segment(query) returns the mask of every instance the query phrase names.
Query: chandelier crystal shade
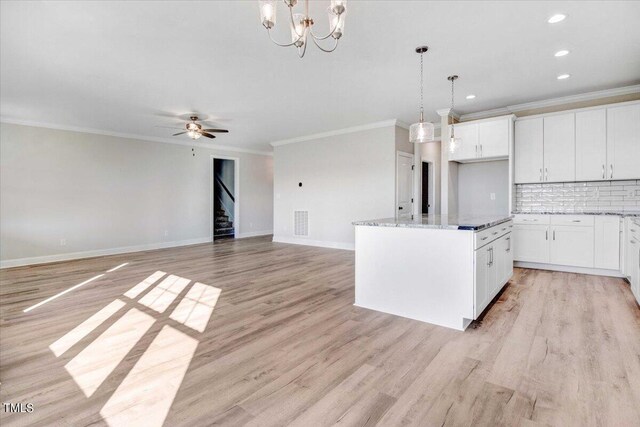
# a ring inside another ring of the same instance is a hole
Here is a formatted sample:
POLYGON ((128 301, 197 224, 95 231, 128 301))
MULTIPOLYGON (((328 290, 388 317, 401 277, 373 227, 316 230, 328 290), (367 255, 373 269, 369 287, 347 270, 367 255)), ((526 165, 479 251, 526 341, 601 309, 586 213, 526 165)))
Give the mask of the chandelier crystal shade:
POLYGON ((271 31, 276 26, 276 12, 277 0, 259 0, 261 24, 266 28, 270 38, 276 45, 284 47, 293 46, 297 48, 299 57, 304 57, 309 40, 311 41, 323 52, 333 52, 337 47, 339 40, 344 33, 344 29, 347 10, 346 7, 347 0, 331 0, 327 10, 329 26, 330 29, 328 34, 321 36, 316 35, 313 31, 312 27, 314 22, 309 13, 309 0, 304 0, 304 13, 294 13, 293 10, 299 0, 282 0, 288 8, 288 18, 291 36, 291 42, 287 43, 280 43, 274 40, 271 31), (319 43, 330 38, 334 41, 332 46, 324 47, 319 43))
POLYGON ((416 52, 420 54, 420 117, 419 122, 411 125, 409 131, 409 138, 411 143, 426 143, 434 140, 434 126, 432 123, 424 121, 423 92, 423 54, 428 51, 428 46, 422 46, 417 48, 416 47, 416 52))

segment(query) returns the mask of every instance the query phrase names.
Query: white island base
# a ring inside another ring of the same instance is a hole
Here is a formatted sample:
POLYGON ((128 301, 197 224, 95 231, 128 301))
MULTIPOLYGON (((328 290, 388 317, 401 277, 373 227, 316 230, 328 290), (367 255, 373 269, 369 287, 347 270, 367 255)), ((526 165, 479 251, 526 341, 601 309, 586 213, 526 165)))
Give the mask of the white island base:
POLYGON ((363 225, 356 223, 355 278, 355 306, 362 307, 464 331, 475 318, 477 318, 512 276, 513 260, 511 253, 511 221, 507 218, 500 223, 479 231, 462 229, 413 227, 405 224, 397 226, 363 225))

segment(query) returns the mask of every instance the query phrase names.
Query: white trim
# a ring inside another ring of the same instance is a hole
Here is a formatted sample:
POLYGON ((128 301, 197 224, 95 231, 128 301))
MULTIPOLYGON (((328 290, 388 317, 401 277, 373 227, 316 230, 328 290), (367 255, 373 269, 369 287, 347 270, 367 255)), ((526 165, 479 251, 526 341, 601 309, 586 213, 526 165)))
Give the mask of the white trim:
POLYGON ((355 244, 353 243, 312 240, 304 238, 299 238, 283 236, 274 236, 272 241, 276 243, 281 243, 301 245, 327 248, 349 250, 355 250, 355 244))
POLYGON ((567 96, 507 106, 506 107, 466 114, 462 115, 460 118, 465 121, 491 117, 497 115, 504 115, 521 111, 536 109, 573 103, 617 96, 640 93, 640 84, 628 86, 567 96))
POLYGON ((152 250, 208 243, 213 240, 209 237, 198 238, 176 241, 154 243, 123 247, 94 250, 70 253, 25 258, 4 260, 0 262, 0 269, 37 264, 41 264, 79 259, 138 252, 152 250))
POLYGON ((265 230, 261 231, 247 232, 244 233, 236 234, 236 238, 239 239, 255 237, 269 235, 273 234, 273 230, 265 230))
POLYGON ((240 165, 240 159, 236 157, 232 157, 216 155, 210 155, 210 235, 213 242, 214 230, 214 214, 215 216, 214 207, 214 168, 214 159, 222 159, 234 161, 234 230, 234 237, 240 234, 240 171, 239 173, 240 165))
POLYGON ((229 151, 261 155, 272 156, 272 152, 235 147, 211 143, 197 142, 193 140, 143 136, 143 135, 106 131, 96 129, 79 127, 36 122, 25 120, 12 119, 5 117, 0 117, 0 123, 19 125, 26 126, 84 133, 123 138, 132 139, 150 142, 159 142, 194 147, 200 147, 214 150, 229 151))
POLYGON ((340 129, 308 135, 271 142, 270 145, 274 147, 279 146, 296 143, 308 141, 340 135, 363 131, 387 127, 396 126, 408 130, 410 126, 406 123, 397 119, 388 120, 340 129))
POLYGON ((569 266, 554 265, 550 264, 527 262, 515 261, 514 264, 515 267, 546 270, 555 271, 575 273, 591 275, 614 277, 625 278, 619 270, 611 270, 590 268, 569 266))
POLYGON ((440 109, 436 111, 439 116, 442 117, 447 117, 451 116, 457 120, 461 120, 461 116, 456 112, 450 108, 446 108, 444 109, 440 109))
POLYGON ((640 100, 632 100, 630 101, 618 102, 610 104, 605 104, 594 106, 585 107, 573 109, 564 110, 525 116, 516 118, 516 121, 521 121, 539 118, 543 117, 547 117, 560 115, 572 113, 577 113, 592 110, 621 107, 625 106, 630 105, 640 104, 640 100))

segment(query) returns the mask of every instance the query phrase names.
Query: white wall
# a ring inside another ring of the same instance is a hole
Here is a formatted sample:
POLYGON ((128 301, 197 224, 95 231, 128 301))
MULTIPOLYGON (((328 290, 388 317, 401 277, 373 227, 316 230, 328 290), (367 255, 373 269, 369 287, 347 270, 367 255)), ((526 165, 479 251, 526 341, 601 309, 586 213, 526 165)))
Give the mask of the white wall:
POLYGON ((239 158, 240 176, 240 219, 237 223, 240 235, 269 234, 272 229, 273 199, 272 160, 270 156, 197 148, 179 145, 1 123, 0 131, 0 253, 3 266, 74 258, 84 256, 207 241, 211 241, 211 155, 215 154, 239 158), (66 239, 66 245, 61 247, 60 240, 66 239))
POLYGON ((381 128, 359 131, 274 147, 274 241, 289 242, 350 249, 354 248, 354 230, 353 221, 395 216, 395 176, 396 136, 395 125, 381 128), (293 235, 293 210, 309 210, 309 237, 297 237, 293 235))
POLYGON ((456 193, 458 198, 458 214, 495 215, 506 215, 510 214, 509 201, 509 163, 507 159, 498 161, 459 164, 457 173, 458 185, 456 193), (490 194, 495 193, 496 199, 491 201, 490 194))

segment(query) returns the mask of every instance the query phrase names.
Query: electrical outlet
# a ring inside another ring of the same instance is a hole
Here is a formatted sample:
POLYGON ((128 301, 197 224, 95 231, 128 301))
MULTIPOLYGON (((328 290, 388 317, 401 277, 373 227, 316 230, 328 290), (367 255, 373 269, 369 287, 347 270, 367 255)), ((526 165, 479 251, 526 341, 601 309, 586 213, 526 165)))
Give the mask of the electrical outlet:
POLYGON ((490 200, 496 200, 496 194, 494 193, 490 193, 490 200))
POLYGON ((251 221, 249 224, 249 228, 252 229, 253 228, 253 224, 251 221))
POLYGON ((60 241, 60 246, 66 246, 66 240, 65 238, 61 238, 60 241))
POLYGON ((164 236, 167 237, 169 236, 169 234, 168 230, 165 230, 164 232, 164 236))

